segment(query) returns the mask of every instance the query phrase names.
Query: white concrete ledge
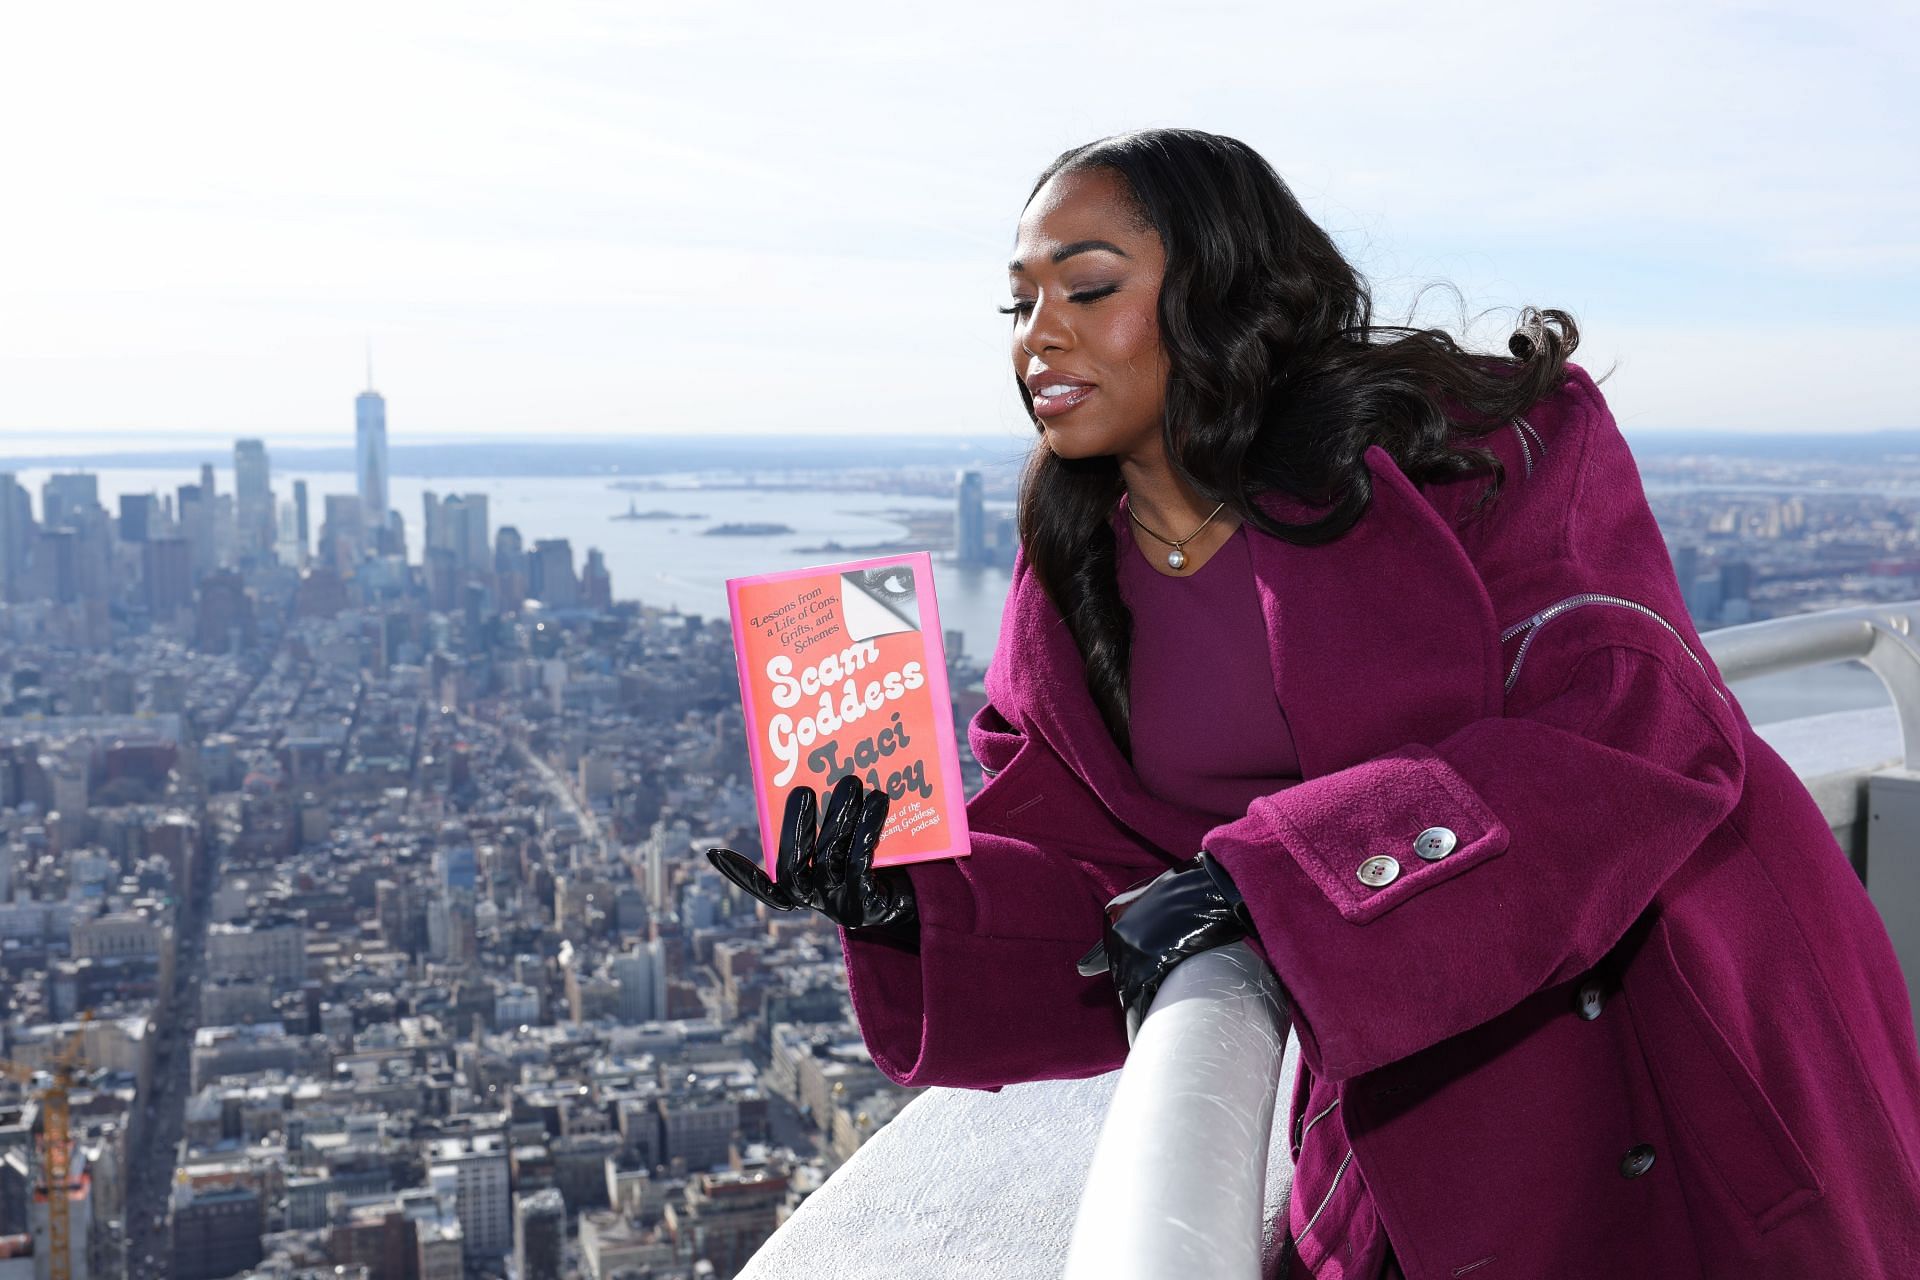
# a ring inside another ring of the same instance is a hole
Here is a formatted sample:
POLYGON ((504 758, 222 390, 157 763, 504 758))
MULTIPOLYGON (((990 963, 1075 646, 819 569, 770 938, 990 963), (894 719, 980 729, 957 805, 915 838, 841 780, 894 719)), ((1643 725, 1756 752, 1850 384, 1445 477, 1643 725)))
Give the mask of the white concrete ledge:
MULTIPOLYGON (((916 1097, 814 1193, 750 1261, 738 1280, 919 1280, 1030 1280, 1062 1274, 1084 1185, 1120 1071, 1088 1079, 1011 1084, 998 1093, 932 1087, 916 1097)), ((1272 1125, 1267 1163, 1265 1214, 1270 1223, 1282 1213, 1292 1173, 1283 1122, 1272 1125)), ((1285 1117, 1297 1067, 1298 1041, 1288 1036, 1275 1103, 1276 1115, 1285 1117)))

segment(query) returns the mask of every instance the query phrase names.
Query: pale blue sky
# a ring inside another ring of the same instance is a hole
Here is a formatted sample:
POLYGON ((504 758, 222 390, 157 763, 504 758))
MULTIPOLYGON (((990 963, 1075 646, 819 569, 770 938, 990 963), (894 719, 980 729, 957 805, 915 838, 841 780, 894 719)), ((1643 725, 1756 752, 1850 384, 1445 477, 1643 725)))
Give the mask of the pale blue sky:
MULTIPOLYGON (((394 437, 793 430, 1027 435, 1009 373, 1004 260, 1032 176, 1063 148, 1127 128, 1176 124, 1236 135, 1263 152, 1374 284, 1383 320, 1404 320, 1421 285, 1450 280, 1464 292, 1474 345, 1499 346, 1520 304, 1569 308, 1587 334, 1576 359, 1597 374, 1619 362, 1606 390, 1623 426, 1767 430, 1920 427, 1911 375, 1920 343, 1920 123, 1915 6, 1772 4, 967 4, 930 19, 893 4, 412 4, 13 6, 0 39, 0 97, 8 167, 0 211, 0 445, 43 430, 347 435, 369 335, 394 437)), ((1461 331, 1453 294, 1432 290, 1416 318, 1461 331)))

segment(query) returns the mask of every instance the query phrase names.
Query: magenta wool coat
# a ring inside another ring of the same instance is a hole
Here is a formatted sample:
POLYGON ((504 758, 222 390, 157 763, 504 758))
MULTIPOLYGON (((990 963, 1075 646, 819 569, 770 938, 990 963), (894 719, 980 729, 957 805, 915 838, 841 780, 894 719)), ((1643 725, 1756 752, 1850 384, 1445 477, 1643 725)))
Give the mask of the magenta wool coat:
MULTIPOLYGON (((1478 522, 1464 519, 1486 476, 1417 487, 1374 445, 1372 505, 1342 540, 1309 549, 1248 530, 1278 699, 1292 728, 1302 776, 1222 825, 1150 795, 1103 727, 1069 631, 1021 559, 969 743, 991 777, 968 803, 972 856, 910 866, 922 922, 917 952, 842 930, 852 1003, 876 1065, 899 1084, 980 1088, 1108 1073, 1127 1056, 1124 1018, 1108 977, 1081 978, 1074 962, 1101 935, 1104 903, 1123 888, 1207 848, 1244 892, 1264 955, 1291 999, 1302 1064, 1291 1106, 1293 1275, 1370 1277, 1389 1239, 1409 1280, 1608 1277, 1920 1278, 1920 1058, 1909 997, 1884 926, 1813 800, 1786 763, 1756 735, 1693 628, 1628 447, 1591 376, 1574 364, 1563 387, 1483 442, 1507 462, 1508 488, 1478 522)), ((1277 494, 1263 501, 1276 516, 1311 516, 1277 494)))

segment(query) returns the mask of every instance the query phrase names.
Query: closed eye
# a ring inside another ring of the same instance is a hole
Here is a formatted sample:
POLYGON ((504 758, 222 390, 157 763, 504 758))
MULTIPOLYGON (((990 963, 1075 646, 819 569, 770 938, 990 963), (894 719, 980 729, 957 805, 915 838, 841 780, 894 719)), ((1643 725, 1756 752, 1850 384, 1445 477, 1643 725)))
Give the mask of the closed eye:
MULTIPOLYGON (((1089 303, 1110 295, 1118 289, 1118 283, 1069 295, 1068 300, 1077 303, 1089 303)), ((1023 315, 1029 313, 1034 305, 1032 300, 1015 298, 1012 305, 996 308, 1000 314, 1023 315)))

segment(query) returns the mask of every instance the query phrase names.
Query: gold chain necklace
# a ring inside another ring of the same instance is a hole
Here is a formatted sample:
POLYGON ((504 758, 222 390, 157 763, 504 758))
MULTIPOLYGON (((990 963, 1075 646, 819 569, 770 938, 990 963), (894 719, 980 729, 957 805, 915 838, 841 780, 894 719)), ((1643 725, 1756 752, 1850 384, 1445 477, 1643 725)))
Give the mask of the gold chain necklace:
POLYGON ((1187 559, 1182 547, 1199 534, 1219 513, 1226 506, 1223 500, 1206 519, 1191 533, 1184 538, 1176 540, 1166 538, 1147 527, 1133 511, 1131 503, 1127 503, 1128 514, 1135 524, 1151 536, 1173 548, 1167 555, 1167 562, 1171 568, 1177 570, 1183 567, 1187 559))

